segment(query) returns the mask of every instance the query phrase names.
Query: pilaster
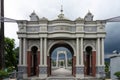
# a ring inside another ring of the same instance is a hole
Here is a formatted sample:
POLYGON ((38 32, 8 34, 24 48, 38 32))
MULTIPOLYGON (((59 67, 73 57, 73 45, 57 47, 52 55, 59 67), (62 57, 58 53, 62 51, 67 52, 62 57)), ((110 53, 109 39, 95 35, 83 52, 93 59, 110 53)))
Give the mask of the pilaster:
POLYGON ((97 66, 96 69, 96 77, 99 78, 104 78, 105 77, 105 73, 104 69, 105 71, 105 66, 97 66))
POLYGON ((43 52, 42 49, 43 51, 42 43, 43 39, 41 37, 40 40, 40 67, 43 63, 42 59, 43 61, 42 57, 43 59, 43 54, 42 56, 43 52))
POLYGON ((56 67, 58 67, 58 52, 57 54, 56 63, 56 67))
POLYGON ((81 60, 80 59, 81 63, 80 61, 82 67, 84 65, 83 62, 83 38, 81 38, 81 50, 80 48, 81 52, 81 56, 80 58, 81 60))
POLYGON ((47 66, 39 66, 39 78, 42 79, 46 79, 47 77, 47 66))
POLYGON ((66 63, 66 68, 68 67, 67 64, 68 64, 67 59, 68 61, 67 56, 66 50, 65 52, 65 56, 66 60, 65 65, 66 63))
POLYGON ((79 38, 77 38, 76 41, 76 48, 77 52, 76 56, 77 56, 76 60, 76 64, 78 67, 79 63, 79 38))
POLYGON ((23 65, 26 65, 26 60, 27 62, 26 58, 27 60, 26 53, 26 38, 23 38, 23 65))
POLYGON ((22 44, 21 40, 22 41, 20 37, 19 42, 19 65, 21 65, 21 59, 22 55, 21 57, 22 51, 22 47, 21 42, 22 44))
POLYGON ((48 39, 44 38, 44 65, 47 66, 47 40, 48 39))
POLYGON ((27 78, 27 66, 19 65, 18 68, 18 73, 19 71, 17 78, 22 80, 23 78, 27 78))
POLYGON ((100 38, 97 38, 97 55, 96 60, 97 58, 97 64, 95 65, 99 66, 100 64, 100 38))
POLYGON ((102 66, 104 66, 104 38, 102 38, 102 54, 101 52, 102 56, 102 66))
POLYGON ((76 66, 76 78, 83 79, 84 77, 84 66, 76 66))

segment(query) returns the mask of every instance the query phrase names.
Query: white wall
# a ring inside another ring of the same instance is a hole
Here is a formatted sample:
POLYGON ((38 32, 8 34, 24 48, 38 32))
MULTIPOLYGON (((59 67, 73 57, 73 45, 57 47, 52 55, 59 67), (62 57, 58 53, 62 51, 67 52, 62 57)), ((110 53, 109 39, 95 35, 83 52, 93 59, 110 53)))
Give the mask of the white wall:
POLYGON ((110 71, 111 71, 110 75, 112 80, 115 80, 116 78, 116 76, 114 74, 115 72, 120 71, 120 54, 116 56, 111 58, 110 61, 110 71))

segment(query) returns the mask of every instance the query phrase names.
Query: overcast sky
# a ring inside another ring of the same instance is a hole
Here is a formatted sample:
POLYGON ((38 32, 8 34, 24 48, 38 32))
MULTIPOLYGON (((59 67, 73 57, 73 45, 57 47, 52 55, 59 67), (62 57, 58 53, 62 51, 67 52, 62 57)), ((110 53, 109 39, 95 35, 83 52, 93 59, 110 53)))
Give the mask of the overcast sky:
MULTIPOLYGON (((94 20, 100 20, 107 19, 113 17, 120 16, 120 0, 4 0, 5 2, 5 17, 6 17, 19 20, 23 19, 24 20, 29 20, 29 16, 34 10, 38 16, 41 17, 45 17, 51 20, 51 19, 55 19, 60 12, 61 5, 63 5, 64 13, 64 14, 67 18, 71 20, 74 20, 79 17, 85 18, 83 17, 87 14, 88 10, 94 15, 94 20)), ((118 23, 109 23, 106 25, 106 29, 107 35, 105 41, 105 53, 112 53, 113 50, 117 50, 120 51, 120 22, 118 23)), ((17 32, 18 28, 16 23, 6 23, 5 26, 5 36, 7 37, 14 38, 15 40, 16 46, 20 45, 19 44, 19 43, 16 32, 17 32)))

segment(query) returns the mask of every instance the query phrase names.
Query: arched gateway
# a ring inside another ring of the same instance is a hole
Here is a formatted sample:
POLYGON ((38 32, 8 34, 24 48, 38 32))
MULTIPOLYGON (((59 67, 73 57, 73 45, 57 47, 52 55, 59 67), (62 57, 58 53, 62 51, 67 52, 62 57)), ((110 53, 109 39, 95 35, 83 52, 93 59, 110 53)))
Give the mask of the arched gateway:
POLYGON ((30 21, 25 20, 21 20, 16 23, 18 23, 19 31, 17 32, 20 43, 19 50, 19 62, 18 69, 19 71, 23 71, 23 73, 22 77, 25 78, 29 77, 34 76, 41 78, 46 78, 50 76, 52 76, 51 73, 51 54, 56 48, 61 47, 67 48, 71 53, 72 55, 72 72, 71 76, 73 76, 77 78, 83 78, 89 76, 101 78, 104 73, 104 40, 106 32, 105 31, 105 26, 106 22, 99 20, 94 21, 93 18, 93 16, 89 11, 86 15, 84 19, 80 18, 77 18, 77 19, 73 21, 65 18, 63 13, 59 14, 58 18, 54 20, 49 20, 44 17, 43 18, 39 18, 34 11, 30 16, 30 21), (102 72, 102 76, 101 74, 102 72))
POLYGON ((76 65, 75 66, 76 62, 75 59, 76 61, 76 57, 74 53, 75 53, 74 47, 73 47, 71 43, 70 43, 65 40, 56 40, 58 41, 53 42, 48 50, 48 56, 47 60, 48 68, 48 76, 50 76, 52 71, 51 70, 51 55, 53 50, 58 47, 64 47, 68 49, 68 51, 69 49, 72 54, 72 74, 71 75, 75 76, 76 67, 75 69, 76 65))

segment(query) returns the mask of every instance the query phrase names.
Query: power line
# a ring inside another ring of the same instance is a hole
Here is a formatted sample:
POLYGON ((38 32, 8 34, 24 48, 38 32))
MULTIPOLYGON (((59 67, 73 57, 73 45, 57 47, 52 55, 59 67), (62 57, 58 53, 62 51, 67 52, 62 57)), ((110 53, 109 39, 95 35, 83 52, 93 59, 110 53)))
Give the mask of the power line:
POLYGON ((9 18, 4 17, 0 17, 0 22, 12 22, 10 23, 14 22, 17 22, 17 20, 9 18))
POLYGON ((106 19, 106 22, 120 22, 120 16, 116 16, 118 17, 114 17, 112 18, 106 19))

